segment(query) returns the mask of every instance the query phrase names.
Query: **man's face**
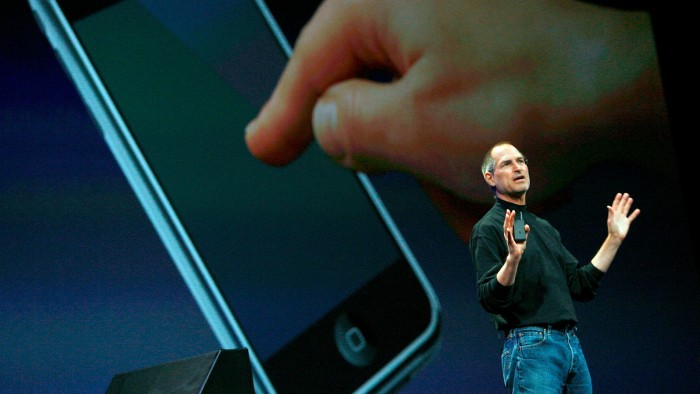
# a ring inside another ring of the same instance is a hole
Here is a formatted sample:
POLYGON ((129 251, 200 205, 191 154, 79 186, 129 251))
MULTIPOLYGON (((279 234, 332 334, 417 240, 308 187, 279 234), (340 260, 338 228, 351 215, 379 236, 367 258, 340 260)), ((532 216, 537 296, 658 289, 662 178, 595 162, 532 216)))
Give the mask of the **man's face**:
MULTIPOLYGON (((530 186, 529 171, 526 158, 512 145, 505 144, 495 147, 491 153, 495 163, 491 178, 486 180, 491 186, 496 188, 497 197, 507 200, 522 199, 530 186)), ((518 201, 523 203, 525 201, 518 201)))

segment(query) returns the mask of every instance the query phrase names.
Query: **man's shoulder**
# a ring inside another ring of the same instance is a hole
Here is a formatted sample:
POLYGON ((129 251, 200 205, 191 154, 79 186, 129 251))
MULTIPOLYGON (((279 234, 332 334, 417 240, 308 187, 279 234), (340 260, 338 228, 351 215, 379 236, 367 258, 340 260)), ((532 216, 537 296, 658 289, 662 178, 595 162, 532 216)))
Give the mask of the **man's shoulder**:
POLYGON ((475 223, 472 230, 472 234, 477 235, 484 231, 490 231, 490 229, 494 227, 498 228, 502 228, 503 224, 504 217, 505 211, 496 205, 494 205, 475 223))

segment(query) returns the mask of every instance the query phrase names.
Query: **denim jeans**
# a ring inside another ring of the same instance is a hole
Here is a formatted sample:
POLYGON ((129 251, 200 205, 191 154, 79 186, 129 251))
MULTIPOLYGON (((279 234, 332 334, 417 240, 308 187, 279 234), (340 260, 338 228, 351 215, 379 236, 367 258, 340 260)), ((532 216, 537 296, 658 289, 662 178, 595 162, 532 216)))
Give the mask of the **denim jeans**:
POLYGON ((571 328, 559 330, 545 327, 524 327, 511 330, 504 344, 501 359, 504 382, 509 393, 566 393, 570 394, 587 393, 592 393, 592 383, 588 367, 576 333, 576 328, 571 328))

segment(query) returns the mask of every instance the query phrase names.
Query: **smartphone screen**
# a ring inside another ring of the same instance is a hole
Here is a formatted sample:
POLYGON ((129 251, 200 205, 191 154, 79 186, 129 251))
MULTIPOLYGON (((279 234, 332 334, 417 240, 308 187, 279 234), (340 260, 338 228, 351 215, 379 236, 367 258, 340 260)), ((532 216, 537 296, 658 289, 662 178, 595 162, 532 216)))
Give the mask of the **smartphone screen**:
POLYGON ((434 346, 438 333, 439 302, 366 177, 337 166, 314 144, 297 161, 283 168, 267 166, 253 158, 244 144, 244 127, 268 98, 286 62, 284 43, 271 25, 264 4, 247 1, 124 0, 82 4, 78 1, 57 1, 84 57, 100 89, 82 89, 85 102, 111 113, 119 135, 105 134, 118 160, 136 190, 170 251, 223 346, 244 346, 251 349, 257 385, 261 391, 290 391, 328 389, 338 392, 372 390, 402 379, 434 346))

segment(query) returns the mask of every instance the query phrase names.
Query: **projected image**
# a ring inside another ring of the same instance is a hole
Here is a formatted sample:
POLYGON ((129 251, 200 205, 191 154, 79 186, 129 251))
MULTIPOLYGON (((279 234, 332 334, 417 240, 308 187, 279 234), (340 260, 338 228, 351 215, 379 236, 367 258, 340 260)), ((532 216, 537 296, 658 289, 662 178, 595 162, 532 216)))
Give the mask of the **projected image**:
MULTIPOLYGON (((0 188, 0 311, 5 357, 0 363, 0 380, 10 392, 104 392, 114 375, 228 348, 248 347, 257 392, 387 392, 410 393, 508 392, 516 380, 529 385, 528 371, 555 370, 544 361, 527 365, 527 346, 556 351, 565 342, 565 357, 578 360, 577 385, 596 392, 698 392, 696 349, 700 343, 687 331, 700 323, 700 280, 692 234, 694 216, 683 189, 689 167, 678 152, 677 110, 668 77, 670 32, 657 10, 620 2, 553 1, 545 2, 386 1, 257 1, 63 0, 30 2, 3 15, 1 76, 11 82, 0 96, 0 161, 4 170, 0 188)), ((565 384, 537 378, 534 389, 565 384)))

